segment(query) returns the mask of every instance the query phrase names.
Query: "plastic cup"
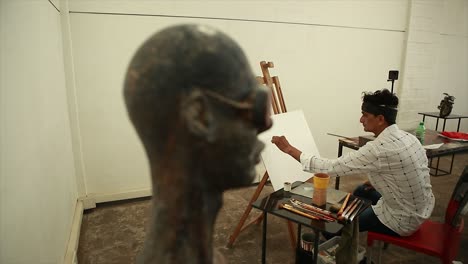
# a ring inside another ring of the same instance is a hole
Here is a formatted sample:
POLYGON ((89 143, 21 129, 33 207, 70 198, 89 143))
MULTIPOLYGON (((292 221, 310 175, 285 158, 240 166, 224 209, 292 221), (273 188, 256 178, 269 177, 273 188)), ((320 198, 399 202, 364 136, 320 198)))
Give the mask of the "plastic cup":
POLYGON ((323 173, 317 173, 316 175, 315 173, 313 180, 314 186, 314 190, 312 199, 312 203, 317 206, 323 206, 326 204, 327 198, 327 190, 330 179, 330 175, 323 173))
POLYGON ((322 173, 318 173, 314 174, 313 182, 314 186, 314 189, 327 189, 330 180, 330 176, 328 174, 322 173))

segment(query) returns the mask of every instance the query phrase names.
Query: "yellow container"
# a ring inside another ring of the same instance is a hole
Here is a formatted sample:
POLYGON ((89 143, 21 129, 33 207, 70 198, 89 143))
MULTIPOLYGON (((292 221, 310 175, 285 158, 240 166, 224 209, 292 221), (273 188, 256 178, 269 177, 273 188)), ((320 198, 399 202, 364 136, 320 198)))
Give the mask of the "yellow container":
POLYGON ((316 173, 313 178, 314 188, 315 189, 324 189, 328 188, 329 180, 330 182, 330 177, 328 174, 322 173, 316 173))

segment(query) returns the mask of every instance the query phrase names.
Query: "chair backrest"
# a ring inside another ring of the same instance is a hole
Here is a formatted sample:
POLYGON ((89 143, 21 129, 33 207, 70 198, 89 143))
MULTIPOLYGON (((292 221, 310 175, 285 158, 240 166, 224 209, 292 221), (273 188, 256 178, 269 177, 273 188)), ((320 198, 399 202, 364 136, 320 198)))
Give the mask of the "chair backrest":
POLYGON ((464 170, 457 183, 455 187, 448 205, 446 212, 445 219, 445 223, 449 224, 453 227, 459 226, 462 220, 464 215, 467 213, 468 209, 468 166, 465 166, 464 170))

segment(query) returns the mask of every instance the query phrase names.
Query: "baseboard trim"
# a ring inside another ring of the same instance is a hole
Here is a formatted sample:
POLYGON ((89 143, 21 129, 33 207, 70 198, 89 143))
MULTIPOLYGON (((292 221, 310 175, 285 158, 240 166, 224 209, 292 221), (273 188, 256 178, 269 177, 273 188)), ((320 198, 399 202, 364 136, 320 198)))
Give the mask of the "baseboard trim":
POLYGON ((69 239, 64 259, 64 264, 77 264, 77 251, 79 242, 80 232, 83 214, 84 207, 83 206, 83 202, 79 200, 78 199, 75 206, 75 210, 73 218, 72 223, 69 239))
POLYGON ((78 264, 77 255, 77 249, 78 249, 80 233, 83 215, 84 210, 96 207, 96 203, 99 203, 115 201, 138 198, 143 197, 147 197, 152 195, 152 190, 148 188, 144 189, 130 191, 121 193, 107 194, 91 194, 81 198, 77 199, 75 207, 74 216, 73 216, 69 239, 64 258, 64 264, 78 264))
POLYGON ((103 194, 89 194, 85 197, 84 197, 79 200, 83 201, 84 206, 84 210, 85 209, 95 208, 97 203, 101 203, 108 202, 124 200, 138 198, 151 196, 152 192, 151 188, 147 188, 143 189, 135 190, 124 192, 119 193, 103 194))

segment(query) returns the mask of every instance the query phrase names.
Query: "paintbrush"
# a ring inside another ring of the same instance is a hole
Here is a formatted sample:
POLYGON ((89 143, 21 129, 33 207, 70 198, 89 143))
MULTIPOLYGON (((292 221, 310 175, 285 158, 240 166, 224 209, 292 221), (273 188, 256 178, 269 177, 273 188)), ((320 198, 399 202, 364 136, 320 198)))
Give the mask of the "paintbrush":
POLYGON ((313 206, 314 205, 307 204, 298 200, 294 199, 290 199, 290 202, 299 206, 307 209, 330 217, 334 217, 332 213, 330 211, 320 208, 313 206))
POLYGON ((338 210, 337 216, 340 216, 343 212, 343 211, 346 206, 348 201, 351 194, 349 193, 348 193, 339 211, 338 210))
POLYGON ((361 209, 363 207, 364 203, 365 202, 361 201, 362 202, 352 215, 349 216, 349 222, 352 222, 353 220, 361 209))
POLYGON ((332 222, 337 220, 335 217, 326 215, 313 210, 310 210, 297 204, 293 203, 291 205, 299 210, 303 212, 305 212, 323 219, 324 220, 329 221, 327 222, 332 222))
POLYGON ((286 209, 287 210, 303 216, 314 220, 320 220, 322 219, 316 216, 305 213, 293 208, 291 205, 287 204, 279 204, 278 207, 282 209, 286 209))
POLYGON ((358 200, 346 214, 343 214, 344 219, 347 220, 348 220, 350 216, 356 209, 361 203, 361 200, 358 200))
POLYGON ((327 133, 327 135, 329 135, 342 138, 349 140, 354 141, 354 139, 349 137, 344 136, 331 133, 327 133))
POLYGON ((352 202, 351 202, 340 216, 338 216, 338 220, 340 221, 344 221, 347 220, 343 217, 348 214, 348 213, 351 209, 356 203, 359 200, 356 198, 354 198, 352 202))

